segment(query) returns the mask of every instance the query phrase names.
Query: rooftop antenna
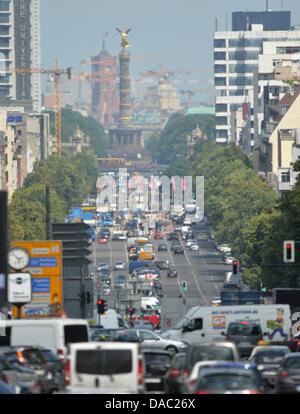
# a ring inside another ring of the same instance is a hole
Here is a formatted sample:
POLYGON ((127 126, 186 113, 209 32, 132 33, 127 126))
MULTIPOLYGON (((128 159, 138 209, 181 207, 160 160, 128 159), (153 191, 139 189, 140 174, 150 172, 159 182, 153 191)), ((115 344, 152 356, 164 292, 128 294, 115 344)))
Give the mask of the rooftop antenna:
POLYGON ((108 33, 106 30, 103 35, 102 48, 102 50, 105 50, 105 38, 108 37, 108 33))
POLYGON ((266 0, 266 10, 268 13, 269 9, 269 0, 266 0))
POLYGON ((215 30, 217 33, 218 29, 218 18, 215 18, 215 30))
POLYGON ((228 13, 226 13, 226 31, 228 31, 228 13))

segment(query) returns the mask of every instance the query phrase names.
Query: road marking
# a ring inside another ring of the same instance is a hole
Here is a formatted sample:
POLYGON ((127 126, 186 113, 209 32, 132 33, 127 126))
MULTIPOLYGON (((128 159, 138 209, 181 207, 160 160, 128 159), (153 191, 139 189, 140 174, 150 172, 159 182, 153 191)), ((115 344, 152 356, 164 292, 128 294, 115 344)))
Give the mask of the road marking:
POLYGON ((190 261, 188 257, 187 252, 185 247, 184 245, 185 256, 188 263, 191 268, 193 276, 194 279, 197 287, 201 296, 204 301, 205 304, 207 304, 207 301, 204 295, 203 294, 198 282, 190 261))
POLYGON ((113 263, 112 256, 112 245, 111 247, 112 241, 111 241, 107 244, 109 244, 109 248, 110 258, 110 264, 112 267, 112 261, 113 263))
MULTIPOLYGON (((213 284, 215 288, 219 295, 220 291, 220 290, 213 279, 211 273, 210 274, 210 279, 213 284)), ((199 251, 201 259, 206 267, 209 267, 207 266, 208 264, 208 263, 206 259, 203 257, 202 259, 202 253, 200 252, 199 251)))

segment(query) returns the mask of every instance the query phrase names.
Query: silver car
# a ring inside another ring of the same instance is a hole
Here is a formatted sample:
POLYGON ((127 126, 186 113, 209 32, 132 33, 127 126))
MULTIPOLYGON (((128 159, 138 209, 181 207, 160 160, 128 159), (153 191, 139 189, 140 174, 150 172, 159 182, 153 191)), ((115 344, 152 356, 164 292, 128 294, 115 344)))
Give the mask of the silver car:
POLYGON ((164 350, 174 354, 178 352, 183 352, 187 349, 187 345, 181 342, 162 338, 161 336, 154 332, 147 330, 137 330, 138 335, 142 344, 142 350, 164 350))
POLYGON ((124 270, 126 266, 126 263, 122 262, 116 262, 114 268, 114 270, 124 270))

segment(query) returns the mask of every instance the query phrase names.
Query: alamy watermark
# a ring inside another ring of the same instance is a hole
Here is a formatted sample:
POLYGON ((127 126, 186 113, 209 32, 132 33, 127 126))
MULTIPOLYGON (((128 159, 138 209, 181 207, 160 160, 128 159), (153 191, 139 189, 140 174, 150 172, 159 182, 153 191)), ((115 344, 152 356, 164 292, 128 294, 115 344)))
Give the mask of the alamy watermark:
POLYGON ((98 194, 97 201, 97 207, 100 208, 104 206, 114 207, 119 211, 127 211, 144 210, 152 213, 157 212, 176 213, 182 209, 194 209, 196 213, 196 221, 201 221, 204 216, 204 176, 197 176, 194 181, 192 176, 175 176, 171 178, 164 176, 153 176, 146 178, 140 175, 136 175, 130 176, 126 168, 119 170, 117 183, 113 175, 104 175, 99 177, 97 183, 98 194))

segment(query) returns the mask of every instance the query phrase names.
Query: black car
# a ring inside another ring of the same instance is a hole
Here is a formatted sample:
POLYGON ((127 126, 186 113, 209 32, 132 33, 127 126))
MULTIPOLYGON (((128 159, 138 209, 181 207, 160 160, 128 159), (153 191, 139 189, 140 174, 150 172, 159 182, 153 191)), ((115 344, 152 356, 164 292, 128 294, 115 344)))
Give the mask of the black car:
POLYGON ((115 329, 105 329, 102 327, 96 326, 94 327, 90 326, 91 334, 90 338, 92 342, 108 342, 113 341, 113 340, 115 333, 119 330, 115 329))
POLYGON ((175 232, 168 234, 167 239, 168 241, 179 240, 179 237, 177 233, 175 232))
POLYGON ((178 245, 179 246, 175 246, 173 249, 173 254, 175 255, 180 254, 184 254, 184 250, 183 247, 178 245))
POLYGON ((164 378, 164 390, 166 394, 180 394, 181 392, 181 385, 180 380, 183 373, 183 371, 186 355, 185 353, 178 353, 176 354, 175 354, 172 360, 171 365, 164 378))
POLYGON ((160 243, 158 246, 158 251, 168 251, 168 247, 167 244, 163 243, 160 243))
POLYGON ((290 353, 285 356, 280 368, 278 372, 275 384, 275 389, 277 394, 300 394, 300 355, 299 351, 294 353, 290 353))
POLYGON ((40 347, 15 347, 5 352, 4 355, 8 361, 21 365, 21 367, 29 368, 35 371, 39 378, 42 393, 50 393, 64 389, 65 385, 64 370, 64 364, 59 357, 56 356, 51 350, 40 347))
POLYGON ((169 352, 156 350, 149 351, 143 351, 145 362, 145 375, 144 380, 146 391, 164 391, 164 378, 171 365, 172 356, 169 352))
POLYGON ((174 268, 170 268, 167 273, 167 277, 169 278, 170 277, 177 277, 178 275, 177 270, 174 268))
POLYGON ((180 246, 182 245, 180 243, 177 239, 176 241, 172 241, 171 246, 171 251, 173 251, 175 247, 180 246))
POLYGON ((117 289, 125 289, 126 287, 126 276, 124 275, 118 275, 115 279, 114 284, 114 288, 117 289))

